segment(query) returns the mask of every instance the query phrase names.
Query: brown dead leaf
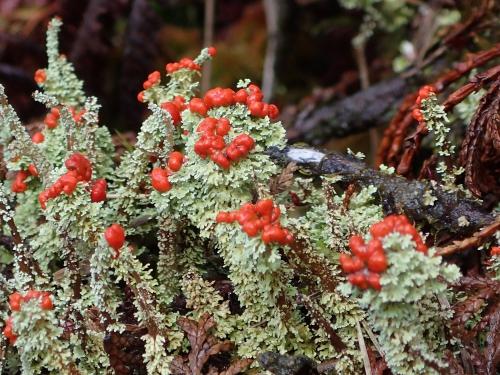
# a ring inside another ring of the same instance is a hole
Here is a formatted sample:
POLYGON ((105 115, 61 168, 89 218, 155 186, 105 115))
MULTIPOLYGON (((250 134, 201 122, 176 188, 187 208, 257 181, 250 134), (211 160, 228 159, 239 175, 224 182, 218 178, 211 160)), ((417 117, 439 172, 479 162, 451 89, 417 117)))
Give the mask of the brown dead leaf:
POLYGON ((461 164, 465 169, 465 182, 468 188, 478 197, 483 197, 487 194, 492 194, 497 202, 500 198, 500 183, 498 177, 500 174, 500 80, 497 80, 491 87, 486 95, 482 98, 479 106, 469 126, 461 148, 460 157, 461 164))
MULTIPOLYGON (((178 324, 186 334, 191 346, 190 352, 184 356, 179 355, 174 358, 171 365, 172 374, 185 375, 203 375, 202 371, 211 356, 230 351, 233 349, 234 345, 231 341, 226 341, 218 342, 209 332, 216 324, 213 318, 208 314, 203 314, 197 322, 191 319, 184 317, 178 318, 178 324)), ((241 359, 230 365, 225 371, 219 372, 214 368, 210 368, 206 375, 235 375, 246 369, 252 362, 252 360, 246 359, 241 359)))
POLYGON ((287 165, 279 175, 271 179, 270 184, 270 191, 273 196, 287 190, 292 185, 294 176, 294 172, 298 169, 295 163, 292 162, 287 165))

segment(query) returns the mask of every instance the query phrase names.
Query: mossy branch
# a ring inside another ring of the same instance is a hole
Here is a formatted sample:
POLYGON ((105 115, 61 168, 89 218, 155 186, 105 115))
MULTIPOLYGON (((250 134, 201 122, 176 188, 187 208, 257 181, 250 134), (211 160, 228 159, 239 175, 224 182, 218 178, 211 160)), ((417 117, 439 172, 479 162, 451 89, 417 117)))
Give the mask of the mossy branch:
POLYGON ((439 185, 421 181, 412 181, 399 176, 385 174, 368 167, 367 165, 355 158, 335 153, 326 154, 314 149, 307 149, 287 147, 283 149, 274 148, 268 149, 268 154, 277 162, 284 165, 290 162, 295 162, 299 167, 308 169, 315 175, 340 175, 343 181, 348 183, 355 182, 364 186, 373 185, 377 188, 385 212, 403 212, 416 221, 423 221, 431 224, 436 228, 459 234, 469 234, 490 223, 494 220, 493 215, 484 210, 476 201, 467 198, 458 192, 446 192, 439 185), (433 203, 429 203, 429 195, 435 198, 433 203), (463 225, 464 219, 469 223, 465 226, 463 225))

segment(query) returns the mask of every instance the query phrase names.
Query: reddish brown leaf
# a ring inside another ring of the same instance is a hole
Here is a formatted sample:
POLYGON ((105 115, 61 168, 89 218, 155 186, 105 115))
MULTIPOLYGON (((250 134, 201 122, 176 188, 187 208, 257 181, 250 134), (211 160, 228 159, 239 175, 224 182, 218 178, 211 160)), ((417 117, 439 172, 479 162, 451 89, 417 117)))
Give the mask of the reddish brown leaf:
MULTIPOLYGON (((191 349, 188 355, 184 356, 176 356, 172 362, 171 369, 174 374, 191 375, 201 375, 204 367, 211 356, 232 350, 235 345, 229 341, 218 342, 209 332, 216 324, 213 318, 209 314, 205 314, 200 317, 198 322, 185 317, 179 317, 178 322, 179 326, 184 330, 191 345, 191 349)), ((219 373, 212 367, 208 370, 207 375, 234 375, 239 373, 245 369, 253 360, 238 360, 224 371, 219 373)))
POLYGON ((465 182, 467 186, 476 196, 483 197, 487 194, 492 194, 497 202, 500 198, 500 184, 498 177, 500 174, 500 79, 497 79, 488 92, 481 100, 481 102, 467 130, 467 133, 463 142, 460 155, 460 160, 465 169, 465 182))

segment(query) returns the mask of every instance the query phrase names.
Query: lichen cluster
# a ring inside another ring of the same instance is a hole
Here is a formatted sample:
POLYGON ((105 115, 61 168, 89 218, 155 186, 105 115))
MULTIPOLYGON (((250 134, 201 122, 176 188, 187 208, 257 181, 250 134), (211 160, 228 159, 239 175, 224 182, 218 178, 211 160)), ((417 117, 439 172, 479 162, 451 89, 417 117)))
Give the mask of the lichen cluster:
MULTIPOLYGON (((356 234, 369 239, 369 228, 384 217, 374 186, 363 187, 351 197, 338 189, 336 176, 325 177, 320 184, 305 176, 295 178, 292 167, 281 170, 264 151, 271 146, 284 147, 286 143, 284 127, 267 116, 253 116, 245 103, 209 107, 206 117, 229 120, 231 128, 225 138, 228 144, 240 134, 247 134, 254 140, 254 148, 227 169, 194 151, 201 134, 196 129, 206 116, 190 110, 187 104, 198 95, 199 70, 178 68, 149 84, 139 97, 151 111, 138 133, 136 145, 115 162, 111 133, 99 123, 99 105, 96 98, 86 97, 70 63, 59 53, 57 35, 62 22, 56 18, 49 26, 47 44, 49 59, 35 99, 61 113, 56 127, 43 129, 44 141, 35 145, 0 89, 0 133, 7 169, 15 173, 34 165, 39 174, 26 178, 27 190, 16 194, 9 192, 12 181, 7 178, 0 187, 0 206, 3 230, 14 238, 12 263, 1 267, 12 270, 0 279, 1 314, 5 320, 9 314, 8 295, 35 287, 48 291, 53 295, 54 309, 46 312, 30 301, 12 320, 17 340, 11 346, 2 338, 0 360, 8 373, 99 374, 122 371, 125 361, 106 349, 104 343, 114 335, 137 333, 143 343, 142 360, 148 374, 170 374, 172 360, 193 350, 178 324, 179 318, 199 320, 209 314, 215 323, 213 337, 234 342, 233 357, 254 359, 265 351, 307 356, 317 362, 335 359, 335 372, 343 374, 362 374, 363 364, 359 332, 367 343, 374 339, 393 374, 428 374, 443 368, 442 351, 447 342, 446 321, 450 316, 449 306, 441 302, 447 298, 447 285, 460 276, 457 267, 442 264, 440 257, 415 251, 415 244, 409 236, 391 232, 382 243, 389 263, 381 278, 381 290, 362 290, 349 284, 339 267, 339 255, 348 251, 349 238, 356 234), (260 199, 272 199, 279 211, 280 225, 290 231, 294 240, 286 243, 264 242, 260 236, 249 236, 237 222, 216 223, 217 214, 234 210, 260 199), (77 152, 85 156, 92 164, 92 181, 79 181, 71 194, 60 194, 41 207, 37 196, 66 172, 65 161, 77 152), (170 187, 160 192, 151 186, 151 169, 165 167, 169 154, 175 150, 183 153, 182 167, 168 176, 170 187), (112 250, 103 235, 104 230, 114 223, 124 228, 127 237, 118 253, 112 250), (106 200, 93 202, 89 193, 96 178, 108 181, 106 200), (178 122, 171 107, 163 105, 180 97, 184 104, 178 122), (220 280, 225 282, 226 293, 221 293, 220 280)), ((207 48, 193 62, 197 67, 212 57, 207 48)), ((255 360, 248 368, 240 370, 255 373, 262 371, 255 360)), ((237 88, 247 90, 250 82, 241 80, 237 88)))

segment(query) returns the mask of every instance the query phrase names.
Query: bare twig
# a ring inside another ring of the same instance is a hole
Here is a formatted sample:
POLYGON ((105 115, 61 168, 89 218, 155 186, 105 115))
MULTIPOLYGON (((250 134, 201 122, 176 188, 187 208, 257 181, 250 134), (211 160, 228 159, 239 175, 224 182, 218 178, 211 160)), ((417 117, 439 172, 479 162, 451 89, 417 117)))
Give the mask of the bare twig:
MULTIPOLYGON (((203 42, 205 47, 211 46, 213 43, 214 26, 215 18, 215 0, 205 0, 205 7, 204 30, 204 37, 203 42)), ((201 91, 206 92, 209 88, 211 79, 212 63, 210 59, 204 63, 202 68, 201 91)))
POLYGON ((264 62, 262 88, 263 94, 266 101, 270 100, 274 91, 275 81, 275 68, 279 43, 279 29, 280 7, 282 4, 281 0, 264 0, 264 6, 266 19, 267 37, 267 41, 266 52, 264 62))
POLYGON ((339 353, 346 349, 346 345, 342 340, 337 334, 330 323, 313 304, 308 297, 303 295, 299 295, 299 302, 303 304, 317 324, 320 325, 327 334, 333 347, 334 347, 337 353, 339 353))
POLYGON ((373 344, 379 353, 382 358, 384 358, 384 353, 377 338, 373 332, 370 327, 366 322, 367 321, 362 320, 361 323, 364 329, 367 333, 371 340, 373 344))
POLYGON ((371 369, 370 362, 365 343, 361 327, 359 321, 357 321, 356 324, 357 332, 357 336, 360 349, 362 355, 365 372, 366 375, 371 375, 371 369))
POLYGON ((494 235, 496 231, 500 230, 500 217, 497 217, 496 221, 475 233, 470 237, 460 241, 455 241, 450 245, 443 247, 437 249, 436 255, 443 256, 449 255, 479 246, 486 242, 490 237, 494 235))
MULTIPOLYGON (((369 73, 365 52, 367 39, 371 34, 371 30, 367 30, 364 35, 364 30, 360 30, 360 35, 353 39, 353 46, 356 60, 359 72, 360 80, 362 89, 365 90, 370 86, 369 73)), ((370 150, 371 160, 374 161, 376 157, 376 151, 378 146, 379 140, 378 132, 376 128, 370 128, 369 130, 370 150)))
POLYGON ((474 77, 469 80, 469 82, 449 95, 443 104, 443 105, 447 111, 451 110, 455 106, 462 101, 468 96, 474 92, 478 90, 483 86, 490 82, 495 80, 500 77, 500 65, 497 65, 485 71, 475 75, 474 77))

